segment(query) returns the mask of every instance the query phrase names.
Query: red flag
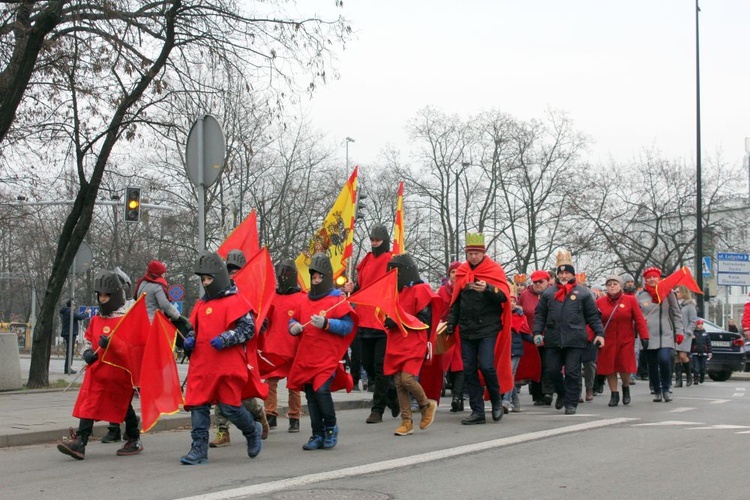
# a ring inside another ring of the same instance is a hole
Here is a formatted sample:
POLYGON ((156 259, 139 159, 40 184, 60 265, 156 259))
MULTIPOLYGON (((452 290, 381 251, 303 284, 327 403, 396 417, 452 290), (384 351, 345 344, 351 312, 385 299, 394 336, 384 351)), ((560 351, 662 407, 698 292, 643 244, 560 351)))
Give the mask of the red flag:
POLYGON ((148 334, 151 326, 145 304, 144 294, 142 295, 122 318, 109 335, 109 343, 101 358, 102 362, 125 370, 130 373, 132 385, 136 387, 140 385, 140 376, 142 360, 148 334))
POLYGON ((403 203, 404 182, 402 181, 399 185, 397 199, 395 216, 392 241, 392 251, 393 255, 403 254, 405 251, 404 244, 405 246, 405 230, 404 226, 403 203))
POLYGON ((260 250, 257 223, 257 216, 254 208, 249 215, 243 220, 241 224, 234 229, 220 246, 217 252, 222 258, 226 259, 227 253, 232 250, 237 249, 241 250, 247 259, 254 255, 260 250))
POLYGON ((405 327, 416 330, 425 329, 428 327, 414 316, 405 312, 398 302, 397 281, 397 269, 394 268, 382 277, 348 297, 349 302, 356 304, 371 306, 376 308, 376 315, 383 323, 386 316, 390 317, 399 327, 404 335, 408 335, 405 327))
POLYGON ((176 335, 176 328, 164 315, 161 311, 157 310, 151 328, 144 351, 141 372, 143 383, 140 390, 143 432, 147 432, 156 424, 161 415, 177 413, 184 402, 173 352, 176 335))
POLYGON ((276 288, 275 270, 268 251, 265 247, 251 257, 247 262, 233 278, 240 292, 250 303, 256 315, 255 321, 256 327, 259 330, 269 311, 276 288))
POLYGON ((666 296, 675 288, 678 286, 685 286, 692 291, 699 294, 703 294, 703 292, 695 281, 690 271, 687 267, 683 266, 683 267, 660 281, 656 286, 658 302, 661 303, 666 296))

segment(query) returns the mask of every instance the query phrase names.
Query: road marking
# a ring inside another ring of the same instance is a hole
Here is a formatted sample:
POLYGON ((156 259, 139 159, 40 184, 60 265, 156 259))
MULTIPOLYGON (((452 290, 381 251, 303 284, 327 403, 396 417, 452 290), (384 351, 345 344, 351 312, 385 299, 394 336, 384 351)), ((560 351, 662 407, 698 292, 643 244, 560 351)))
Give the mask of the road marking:
POLYGON ((736 429, 750 429, 750 426, 737 425, 725 424, 718 424, 714 425, 705 426, 697 427, 693 427, 688 430, 713 430, 736 429))
POLYGON ((578 424, 534 432, 436 451, 390 460, 332 471, 317 473, 281 480, 264 483, 185 498, 181 500, 215 500, 248 497, 254 495, 262 495, 321 482, 334 480, 386 471, 444 459, 527 442, 573 433, 626 423, 638 419, 634 418, 615 418, 578 424))
POLYGON ((714 398, 694 397, 688 397, 680 396, 679 399, 682 400, 690 400, 707 401, 711 402, 708 404, 722 404, 727 403, 731 401, 730 399, 718 399, 714 398))
POLYGON ((661 421, 663 422, 658 422, 637 424, 633 424, 633 426, 685 426, 706 425, 701 422, 677 421, 661 421))
POLYGON ((691 407, 680 407, 672 410, 668 413, 680 413, 694 410, 697 408, 691 407))
POLYGON ((740 392, 745 392, 746 389, 742 387, 735 387, 735 389, 733 390, 740 392))

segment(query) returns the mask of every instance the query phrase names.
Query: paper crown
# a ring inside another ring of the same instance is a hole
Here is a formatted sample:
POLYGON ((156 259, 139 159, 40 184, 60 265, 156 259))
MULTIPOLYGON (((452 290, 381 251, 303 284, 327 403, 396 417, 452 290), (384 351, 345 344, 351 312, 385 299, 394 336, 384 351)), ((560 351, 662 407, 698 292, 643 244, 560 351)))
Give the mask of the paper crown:
POLYGON ((511 282, 508 282, 510 294, 511 297, 517 298, 517 290, 515 284, 511 282))
POLYGON ((585 272, 581 272, 576 274, 576 281, 580 284, 585 284, 587 281, 587 276, 585 272))
POLYGON ((513 282, 515 283, 519 283, 523 284, 527 282, 527 278, 526 274, 515 274, 513 278, 513 282))
POLYGON ((556 267, 558 268, 562 266, 568 265, 572 265, 571 256, 570 252, 564 250, 560 250, 557 254, 556 259, 556 267))
POLYGON ((480 251, 484 252, 486 250, 485 243, 485 239, 483 233, 467 233, 465 241, 465 251, 480 251))

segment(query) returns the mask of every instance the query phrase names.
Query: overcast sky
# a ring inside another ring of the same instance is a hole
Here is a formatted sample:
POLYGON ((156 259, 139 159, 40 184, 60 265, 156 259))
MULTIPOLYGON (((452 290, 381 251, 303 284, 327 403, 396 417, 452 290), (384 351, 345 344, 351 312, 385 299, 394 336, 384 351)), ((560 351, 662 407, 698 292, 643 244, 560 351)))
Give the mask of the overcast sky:
MULTIPOLYGON (((546 108, 566 111, 579 130, 591 137, 590 161, 628 161, 647 148, 657 148, 666 159, 682 158, 693 163, 696 151, 695 10, 693 0, 413 0, 409 2, 389 0, 346 0, 342 11, 356 29, 356 36, 339 58, 340 79, 319 88, 309 106, 309 116, 314 126, 324 132, 334 144, 340 144, 343 161, 345 136, 357 140, 349 146, 350 161, 365 166, 378 160, 380 151, 388 142, 397 146, 408 161, 408 143, 404 127, 420 108, 430 105, 465 117, 494 107, 522 119, 541 118, 546 108)), ((720 150, 726 162, 742 164, 745 153, 745 138, 750 136, 750 0, 702 0, 700 29, 702 142, 705 159, 720 150)), ((334 0, 321 0, 316 8, 329 15, 334 0)), ((312 8, 312 4, 303 0, 299 8, 312 8)))

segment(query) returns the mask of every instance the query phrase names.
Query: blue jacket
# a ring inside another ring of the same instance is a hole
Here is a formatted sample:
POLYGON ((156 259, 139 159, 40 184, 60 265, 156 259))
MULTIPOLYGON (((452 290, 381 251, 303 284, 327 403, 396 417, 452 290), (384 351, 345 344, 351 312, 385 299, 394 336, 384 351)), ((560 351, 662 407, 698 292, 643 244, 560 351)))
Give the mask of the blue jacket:
MULTIPOLYGON (((70 328, 70 320, 71 308, 65 305, 60 311, 62 325, 61 337, 68 340, 70 328)), ((79 313, 73 311, 73 338, 75 339, 78 334, 78 325, 79 321, 89 318, 85 312, 79 313)))

